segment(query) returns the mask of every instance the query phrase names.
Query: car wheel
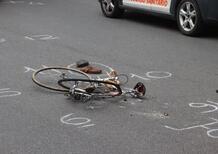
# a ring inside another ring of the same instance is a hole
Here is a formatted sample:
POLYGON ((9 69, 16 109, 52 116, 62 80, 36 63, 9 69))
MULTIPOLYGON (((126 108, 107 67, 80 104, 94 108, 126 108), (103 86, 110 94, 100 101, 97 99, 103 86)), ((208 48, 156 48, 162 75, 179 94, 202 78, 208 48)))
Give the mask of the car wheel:
POLYGON ((120 8, 119 7, 118 0, 100 0, 101 7, 103 14, 107 17, 114 18, 119 17, 123 14, 124 10, 120 8))
POLYGON ((182 33, 186 35, 193 36, 200 34, 202 31, 203 23, 200 10, 198 6, 198 5, 195 0, 182 0, 179 4, 177 10, 177 23, 179 28, 182 33))

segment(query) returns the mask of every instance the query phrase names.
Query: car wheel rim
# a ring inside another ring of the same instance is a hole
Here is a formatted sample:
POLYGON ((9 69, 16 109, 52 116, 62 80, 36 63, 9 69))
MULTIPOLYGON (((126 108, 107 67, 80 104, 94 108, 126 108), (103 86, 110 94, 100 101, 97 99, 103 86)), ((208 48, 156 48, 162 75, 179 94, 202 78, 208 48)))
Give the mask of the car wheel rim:
POLYGON ((187 2, 181 5, 183 6, 180 7, 179 14, 179 20, 180 24, 183 29, 184 30, 188 32, 192 31, 195 27, 197 22, 197 15, 196 10, 193 4, 189 2, 187 2))
POLYGON ((111 14, 113 12, 114 8, 114 4, 112 0, 102 0, 102 5, 104 10, 106 14, 111 14))

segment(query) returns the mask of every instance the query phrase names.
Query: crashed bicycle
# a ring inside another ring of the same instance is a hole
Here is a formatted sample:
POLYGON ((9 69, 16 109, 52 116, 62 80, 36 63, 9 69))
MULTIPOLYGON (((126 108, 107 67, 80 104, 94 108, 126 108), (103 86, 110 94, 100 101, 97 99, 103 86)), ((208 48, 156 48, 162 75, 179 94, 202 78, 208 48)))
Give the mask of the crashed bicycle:
POLYGON ((92 99, 106 98, 110 98, 119 96, 128 95, 135 98, 141 98, 145 95, 146 91, 146 87, 143 83, 139 82, 131 89, 125 90, 121 87, 128 82, 128 76, 124 74, 119 74, 115 71, 111 71, 106 78, 101 78, 93 79, 90 75, 79 70, 79 69, 63 67, 45 67, 47 68, 42 68, 38 70, 33 73, 32 78, 33 82, 39 86, 53 91, 62 92, 67 96, 74 99, 79 101, 86 102, 92 99))

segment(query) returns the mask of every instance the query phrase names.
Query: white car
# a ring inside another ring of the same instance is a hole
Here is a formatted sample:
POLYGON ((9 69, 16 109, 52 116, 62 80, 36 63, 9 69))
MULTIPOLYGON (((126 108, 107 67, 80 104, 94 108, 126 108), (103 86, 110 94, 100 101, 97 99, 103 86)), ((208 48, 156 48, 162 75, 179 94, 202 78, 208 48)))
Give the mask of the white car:
POLYGON ((154 13, 159 15, 163 15, 171 17, 177 21, 177 24, 180 30, 183 34, 192 36, 195 35, 199 35, 202 30, 204 22, 205 23, 211 22, 215 21, 217 24, 218 20, 218 0, 99 0, 103 14, 107 17, 113 18, 118 17, 122 15, 125 9, 135 9, 149 12, 154 13))

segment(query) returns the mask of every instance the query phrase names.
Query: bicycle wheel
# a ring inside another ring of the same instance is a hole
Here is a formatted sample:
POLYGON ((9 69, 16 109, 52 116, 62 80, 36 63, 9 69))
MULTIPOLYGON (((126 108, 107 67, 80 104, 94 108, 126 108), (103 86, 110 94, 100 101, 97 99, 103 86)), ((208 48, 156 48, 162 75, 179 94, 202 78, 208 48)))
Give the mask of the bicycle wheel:
MULTIPOLYGON (((74 79, 74 78, 78 79, 90 79, 89 75, 80 71, 76 69, 74 69, 63 67, 46 67, 48 68, 44 68, 40 69, 33 73, 32 78, 33 82, 37 84, 39 86, 50 90, 62 92, 69 92, 69 89, 67 88, 62 87, 58 85, 58 81, 61 79, 67 78, 74 79)), ((85 86, 89 86, 87 84, 87 82, 85 86)))
POLYGON ((122 94, 122 91, 119 85, 111 82, 103 81, 94 80, 86 79, 74 79, 70 78, 72 79, 62 79, 58 81, 58 84, 62 87, 66 89, 71 89, 71 85, 70 87, 69 81, 70 83, 74 82, 74 86, 76 81, 76 83, 81 83, 85 84, 86 83, 90 83, 85 85, 90 85, 86 87, 81 87, 81 85, 78 85, 76 86, 74 91, 77 92, 81 92, 81 90, 83 94, 85 90, 85 93, 90 94, 97 97, 111 97, 118 96, 122 94))

